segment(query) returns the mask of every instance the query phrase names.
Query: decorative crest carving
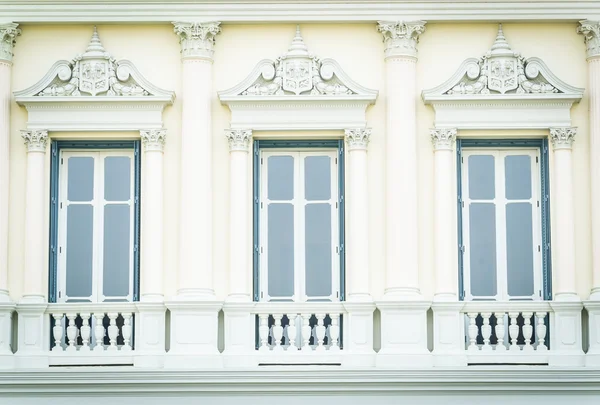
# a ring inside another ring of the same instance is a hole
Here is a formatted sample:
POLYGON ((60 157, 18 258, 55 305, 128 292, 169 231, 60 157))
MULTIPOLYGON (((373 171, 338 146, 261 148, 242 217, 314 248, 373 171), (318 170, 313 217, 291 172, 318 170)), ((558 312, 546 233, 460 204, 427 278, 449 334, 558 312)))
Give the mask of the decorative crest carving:
POLYGON ((419 37, 425 30, 425 21, 398 22, 392 21, 378 21, 378 31, 382 33, 385 46, 385 51, 386 57, 403 56, 417 57, 417 45, 419 37))
POLYGON ((21 95, 46 97, 59 96, 82 96, 95 97, 104 96, 131 97, 164 96, 173 97, 173 93, 158 89, 144 79, 131 62, 125 60, 117 61, 104 49, 95 26, 93 34, 85 53, 78 55, 69 62, 65 61, 60 61, 55 64, 47 75, 37 84, 21 92, 16 93, 17 97, 21 95))
POLYGON ((595 21, 586 20, 580 21, 580 25, 577 29, 577 33, 584 35, 584 39, 587 49, 587 54, 588 58, 600 56, 600 21, 595 21))
POLYGON ((0 60, 12 61, 13 53, 13 48, 16 42, 16 37, 20 35, 21 31, 16 23, 8 23, 6 24, 0 24, 0 60))
POLYGON ((512 93, 522 94, 527 93, 560 93, 561 91, 551 84, 540 72, 540 66, 537 60, 533 61, 527 60, 517 52, 511 49, 504 36, 501 24, 500 23, 495 43, 490 50, 478 60, 469 64, 462 80, 444 94, 484 94, 497 93, 501 94, 512 93))
POLYGON ((355 90, 351 89, 352 85, 346 82, 344 75, 335 61, 327 60, 322 60, 310 54, 303 40, 298 26, 296 30, 296 34, 287 53, 281 56, 274 61, 264 61, 259 64, 260 76, 238 94, 252 96, 286 95, 290 94, 297 95, 347 95, 358 94, 355 90))

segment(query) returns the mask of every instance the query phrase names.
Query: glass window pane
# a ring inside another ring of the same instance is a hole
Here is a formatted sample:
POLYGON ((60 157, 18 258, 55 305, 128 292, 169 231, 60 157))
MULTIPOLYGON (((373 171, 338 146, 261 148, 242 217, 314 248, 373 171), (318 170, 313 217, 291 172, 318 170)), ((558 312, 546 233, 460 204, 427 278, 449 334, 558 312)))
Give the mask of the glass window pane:
POLYGON ((126 296, 129 292, 130 254, 132 247, 130 244, 130 206, 126 204, 111 204, 105 206, 104 215, 104 232, 103 275, 103 294, 106 296, 126 296))
POLYGON ((505 156, 505 177, 506 199, 530 199, 532 195, 531 172, 531 157, 527 155, 522 155, 514 156, 505 156))
POLYGON ((270 204, 268 207, 268 223, 267 227, 268 235, 268 294, 271 296, 280 296, 291 297, 294 293, 294 208, 292 204, 270 204))
POLYGON ((93 206, 88 204, 73 204, 67 206, 67 224, 66 247, 66 295, 72 297, 86 297, 92 295, 92 274, 93 252, 93 206))
POLYGON ((309 204, 305 206, 305 257, 306 279, 306 294, 309 296, 329 296, 332 291, 332 245, 331 222, 331 204, 309 204))
POLYGON ((534 294, 533 233, 532 203, 512 203, 506 205, 506 224, 507 266, 508 294, 511 296, 530 296, 534 294))
POLYGON ((471 294, 474 296, 492 296, 496 295, 497 288, 496 263, 496 234, 495 211, 495 204, 489 203, 472 203, 469 207, 470 271, 471 294))
POLYGON ((67 199, 70 201, 93 201, 94 176, 94 157, 68 157, 68 170, 67 199))
POLYGON ((490 155, 473 155, 468 157, 468 169, 469 197, 471 199, 495 199, 495 179, 494 156, 490 155))
POLYGON ((268 199, 273 200, 290 200, 294 198, 294 156, 270 156, 268 159, 268 199))
POLYGON ((305 196, 306 200, 328 200, 331 196, 331 158, 328 156, 309 156, 304 158, 305 196))
POLYGON ((131 162, 130 157, 124 156, 115 156, 113 157, 106 157, 104 161, 104 199, 108 201, 126 201, 130 199, 131 181, 131 162))

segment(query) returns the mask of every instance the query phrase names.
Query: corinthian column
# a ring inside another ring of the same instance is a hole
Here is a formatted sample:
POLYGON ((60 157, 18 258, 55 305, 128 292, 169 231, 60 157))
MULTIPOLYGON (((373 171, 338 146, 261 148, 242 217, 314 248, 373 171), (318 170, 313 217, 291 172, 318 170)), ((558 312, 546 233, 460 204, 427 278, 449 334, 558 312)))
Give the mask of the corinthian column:
POLYGON ((590 130, 590 172, 591 206, 594 207, 591 211, 592 269, 593 278, 590 299, 596 301, 600 301, 600 211, 596 207, 600 207, 600 21, 580 21, 578 32, 583 35, 587 49, 588 73, 589 112, 590 130))
POLYGON ((418 219, 417 182, 416 81, 417 46, 419 35, 425 31, 425 21, 401 22, 388 22, 380 21, 378 27, 383 36, 385 46, 387 111, 386 122, 386 268, 385 300, 411 299, 420 299, 418 259, 418 219))
MULTIPOLYGON (((17 28, 18 24, 12 23, 0 25, 0 303, 5 302, 10 302, 8 287, 8 208, 9 199, 8 197, 9 187, 9 141, 10 127, 11 75, 13 48, 17 37, 21 31, 17 28)), ((8 342, 10 340, 2 340, 1 329, 0 331, 0 341, 8 342)))
POLYGON ((213 49, 216 35, 220 32, 219 22, 202 23, 174 22, 174 31, 180 38, 182 61, 182 107, 181 162, 180 255, 178 286, 178 294, 181 298, 197 300, 210 300, 214 298, 212 264, 212 159, 211 110, 213 49))

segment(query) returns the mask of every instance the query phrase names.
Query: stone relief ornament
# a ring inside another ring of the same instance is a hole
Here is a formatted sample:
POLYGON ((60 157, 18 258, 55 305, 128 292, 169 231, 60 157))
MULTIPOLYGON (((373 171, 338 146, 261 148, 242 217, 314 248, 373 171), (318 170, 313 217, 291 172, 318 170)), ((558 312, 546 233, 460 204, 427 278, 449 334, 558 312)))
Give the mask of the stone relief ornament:
POLYGON ((600 56, 600 21, 582 20, 584 21, 580 21, 580 25, 577 29, 578 33, 583 35, 587 50, 587 54, 588 58, 600 56))
POLYGON ((296 34, 287 53, 281 56, 274 61, 262 62, 260 68, 260 75, 256 81, 242 91, 241 95, 257 96, 272 95, 284 95, 288 94, 301 95, 305 94, 316 95, 348 95, 355 94, 336 74, 337 65, 323 61, 309 53, 301 35, 299 27, 297 27, 296 34))
POLYGON ((151 93, 144 88, 132 77, 132 73, 138 73, 129 61, 116 61, 110 54, 106 52, 99 37, 95 26, 93 34, 85 53, 76 56, 71 62, 59 64, 55 72, 55 76, 51 82, 35 95, 40 96, 93 96, 147 96, 151 93))
POLYGON ((0 24, 0 60, 12 61, 13 53, 13 48, 16 42, 16 37, 20 35, 21 31, 16 23, 9 23, 7 24, 0 24))
POLYGON ((500 24, 495 42, 490 50, 484 56, 477 60, 472 60, 467 64, 465 74, 461 80, 444 94, 505 94, 514 93, 518 94, 535 93, 545 94, 550 93, 561 93, 558 89, 549 82, 540 71, 541 65, 537 59, 527 60, 517 52, 511 49, 504 36, 501 24, 500 24))

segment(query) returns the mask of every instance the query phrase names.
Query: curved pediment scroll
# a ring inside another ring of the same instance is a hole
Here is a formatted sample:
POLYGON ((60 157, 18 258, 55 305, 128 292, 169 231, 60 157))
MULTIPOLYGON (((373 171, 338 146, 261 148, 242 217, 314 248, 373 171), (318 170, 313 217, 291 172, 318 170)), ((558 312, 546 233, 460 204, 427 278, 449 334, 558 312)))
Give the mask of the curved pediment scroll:
POLYGON ((281 122, 265 122, 269 119, 249 119, 252 115, 248 110, 257 109, 255 117, 262 116, 268 118, 268 114, 260 114, 267 108, 282 109, 284 104, 292 102, 297 111, 336 109, 344 118, 344 113, 339 111, 343 108, 355 115, 362 107, 362 118, 356 118, 350 123, 359 125, 364 122, 364 112, 367 106, 375 102, 378 92, 364 87, 352 80, 334 59, 322 59, 310 54, 298 27, 288 52, 274 60, 261 60, 249 75, 239 84, 218 94, 221 102, 229 106, 232 112, 232 127, 245 125, 251 129, 275 129, 279 128, 298 129, 340 127, 341 122, 336 123, 332 121, 319 125, 317 118, 313 115, 302 122, 297 113, 295 117, 288 117, 291 121, 297 121, 286 126, 281 122), (242 108, 244 113, 237 113, 242 108))
MULTIPOLYGON (((464 117, 476 112, 466 110, 475 108, 476 102, 480 101, 479 112, 487 110, 492 114, 495 108, 500 116, 503 108, 506 123, 498 116, 488 120, 487 128, 517 127, 546 127, 542 122, 534 123, 535 119, 525 120, 521 123, 515 122, 513 117, 506 114, 509 107, 514 111, 520 107, 539 110, 546 109, 545 116, 553 116, 550 110, 554 108, 557 117, 562 116, 560 123, 565 126, 570 126, 565 122, 570 120, 570 106, 582 98, 584 90, 570 85, 556 77, 542 60, 536 57, 526 58, 511 49, 500 25, 496 39, 490 50, 480 58, 470 58, 464 61, 452 77, 438 86, 421 92, 425 104, 432 104, 436 112, 436 125, 456 127, 464 117)), ((486 128, 485 122, 470 125, 462 121, 462 126, 466 128, 486 128)))

